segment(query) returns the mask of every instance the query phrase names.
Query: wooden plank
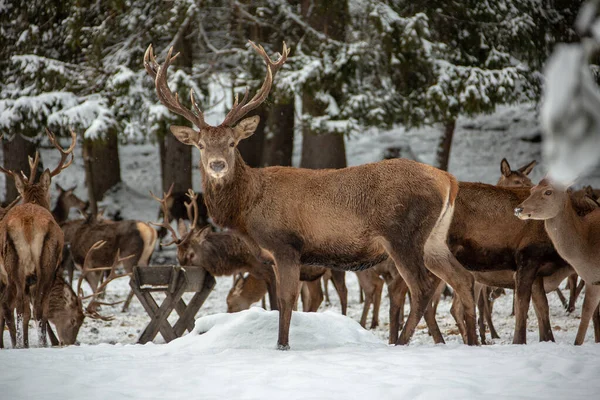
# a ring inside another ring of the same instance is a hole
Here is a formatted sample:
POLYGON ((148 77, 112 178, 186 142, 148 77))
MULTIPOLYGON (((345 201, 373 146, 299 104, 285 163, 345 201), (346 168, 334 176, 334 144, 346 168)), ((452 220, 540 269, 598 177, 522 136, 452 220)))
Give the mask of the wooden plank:
MULTIPOLYGON (((138 343, 143 344, 153 340, 156 337, 157 333, 150 330, 149 327, 153 320, 155 319, 159 309, 158 305, 150 293, 146 291, 142 291, 131 283, 132 289, 134 293, 146 311, 151 320, 138 339, 138 343)), ((159 324, 159 330, 163 338, 172 336, 173 331, 170 325, 166 326, 159 324)))
POLYGON ((216 280, 211 274, 207 273, 204 280, 203 289, 195 294, 186 309, 184 315, 180 315, 179 319, 174 326, 175 333, 179 337, 185 332, 186 328, 191 333, 195 324, 195 316, 212 291, 216 284, 216 280))
POLYGON ((186 280, 184 274, 180 274, 180 278, 176 290, 173 294, 167 292, 166 297, 146 328, 145 332, 148 336, 153 337, 160 331, 165 341, 169 342, 177 337, 174 332, 167 319, 175 307, 177 303, 181 298, 185 291, 186 280))

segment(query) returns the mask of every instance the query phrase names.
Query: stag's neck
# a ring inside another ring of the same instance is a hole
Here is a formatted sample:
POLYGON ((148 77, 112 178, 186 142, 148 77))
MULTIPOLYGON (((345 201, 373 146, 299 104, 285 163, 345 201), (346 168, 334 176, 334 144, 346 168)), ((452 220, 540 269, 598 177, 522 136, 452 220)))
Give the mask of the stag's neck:
POLYGON ((585 232, 583 219, 577 215, 570 198, 570 196, 566 196, 566 199, 563 204, 561 210, 555 217, 545 220, 545 228, 556 249, 561 256, 572 265, 578 264, 578 260, 581 256, 581 251, 585 244, 585 232))
POLYGON ((219 180, 214 179, 207 174, 201 162, 201 172, 204 191, 204 199, 209 213, 215 224, 221 227, 233 229, 246 233, 245 215, 257 200, 261 193, 262 181, 262 175, 260 170, 251 168, 245 164, 239 152, 236 149, 236 157, 234 171, 226 178, 219 180))
POLYGON ((50 211, 50 206, 48 196, 45 190, 37 187, 34 187, 29 189, 27 193, 24 194, 23 199, 23 204, 27 203, 34 204, 38 205, 50 211))

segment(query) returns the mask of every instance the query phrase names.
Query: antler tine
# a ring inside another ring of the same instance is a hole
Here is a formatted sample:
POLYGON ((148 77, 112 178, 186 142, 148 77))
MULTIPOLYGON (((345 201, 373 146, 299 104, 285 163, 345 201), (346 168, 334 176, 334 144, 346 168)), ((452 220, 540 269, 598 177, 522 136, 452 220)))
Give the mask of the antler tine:
POLYGON ((21 171, 21 173, 26 182, 30 183, 34 183, 37 172, 37 170, 39 162, 39 153, 40 152, 36 151, 35 155, 35 159, 28 155, 28 161, 30 169, 30 175, 28 179, 27 177, 23 171, 21 171))
POLYGON ((77 141, 77 137, 75 132, 71 128, 70 131, 72 141, 70 147, 65 151, 58 143, 54 134, 50 130, 46 128, 46 133, 49 139, 52 144, 61 154, 61 159, 59 163, 51 173, 52 178, 53 177, 59 174, 63 170, 70 166, 74 159, 73 151, 75 147, 77 141), (66 164, 65 162, 70 154, 71 158, 66 164))
POLYGON ((222 124, 223 125, 232 126, 237 122, 245 115, 259 106, 267 97, 270 91, 275 73, 280 69, 287 60, 287 57, 290 51, 284 42, 281 56, 277 62, 272 61, 262 46, 258 46, 251 41, 249 41, 254 50, 261 56, 267 65, 267 73, 262 86, 252 99, 247 104, 246 101, 248 94, 247 90, 241 103, 237 104, 237 98, 232 108, 226 116, 222 124))
POLYGON ((187 208, 188 217, 191 222, 190 231, 194 230, 197 226, 199 214, 197 202, 198 195, 192 190, 194 189, 189 189, 187 193, 188 198, 190 199, 190 203, 185 202, 186 210, 187 208), (193 209, 193 214, 192 212, 193 209))
POLYGON ((93 270, 106 270, 106 268, 101 269, 101 268, 92 269, 90 266, 90 262, 91 256, 95 251, 103 247, 107 242, 103 240, 98 240, 100 241, 95 242, 86 254, 83 265, 83 268, 77 284, 77 294, 83 299, 81 295, 82 292, 81 287, 83 280, 88 273, 93 270))
POLYGON ((190 98, 193 108, 197 114, 181 105, 179 101, 178 95, 173 93, 168 86, 167 79, 168 69, 172 62, 178 57, 179 52, 172 57, 173 47, 170 48, 162 66, 157 63, 152 46, 150 44, 144 55, 144 66, 149 75, 154 79, 156 91, 160 101, 171 111, 182 116, 192 123, 197 127, 201 129, 209 126, 204 120, 204 115, 197 105, 194 97, 193 90, 190 91, 190 98))
POLYGON ((153 199, 159 202, 163 211, 163 222, 161 223, 149 222, 149 224, 159 227, 163 227, 168 230, 171 234, 173 240, 167 243, 160 243, 164 246, 169 246, 173 244, 178 244, 182 242, 178 237, 176 232, 171 226, 169 222, 169 212, 167 204, 167 199, 171 196, 174 185, 174 182, 167 193, 163 193, 163 199, 159 198, 150 191, 150 194, 153 199))

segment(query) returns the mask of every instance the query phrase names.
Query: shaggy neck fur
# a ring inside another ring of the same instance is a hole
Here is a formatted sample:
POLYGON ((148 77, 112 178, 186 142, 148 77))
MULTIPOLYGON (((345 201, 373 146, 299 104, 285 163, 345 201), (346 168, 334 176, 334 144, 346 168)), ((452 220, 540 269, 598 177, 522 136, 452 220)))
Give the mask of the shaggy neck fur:
POLYGON ((25 190, 25 192, 23 195, 23 203, 27 203, 36 204, 50 211, 50 205, 48 199, 47 193, 45 189, 36 185, 33 185, 25 190))
POLYGON ((202 163, 200 165, 202 180, 204 191, 204 199, 210 216, 217 225, 226 228, 236 229, 241 232, 246 233, 246 228, 243 216, 259 198, 261 185, 262 185, 260 172, 246 165, 237 148, 233 171, 223 178, 218 180, 213 178, 206 172, 202 163))

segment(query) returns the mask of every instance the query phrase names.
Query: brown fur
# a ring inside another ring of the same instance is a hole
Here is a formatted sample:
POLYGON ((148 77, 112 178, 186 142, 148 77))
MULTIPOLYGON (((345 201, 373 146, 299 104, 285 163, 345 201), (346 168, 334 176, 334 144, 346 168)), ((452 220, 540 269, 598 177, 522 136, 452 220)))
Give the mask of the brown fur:
MULTIPOLYGON (((515 209, 515 213, 520 219, 542 221, 549 237, 562 257, 569 262, 586 283, 586 290, 580 324, 574 344, 579 345, 583 343, 589 322, 597 311, 600 301, 600 267, 599 263, 600 255, 600 208, 583 217, 579 216, 569 193, 564 189, 544 179, 538 185, 531 188, 531 195, 515 209)), ((600 338, 596 337, 596 342, 600 338)))
POLYGON ((64 222, 68 219, 70 209, 75 208, 83 212, 87 209, 88 203, 83 201, 74 194, 74 190, 76 189, 76 186, 67 189, 63 189, 60 185, 57 184, 55 185, 59 192, 55 207, 52 211, 52 213, 58 223, 60 224, 64 222))

